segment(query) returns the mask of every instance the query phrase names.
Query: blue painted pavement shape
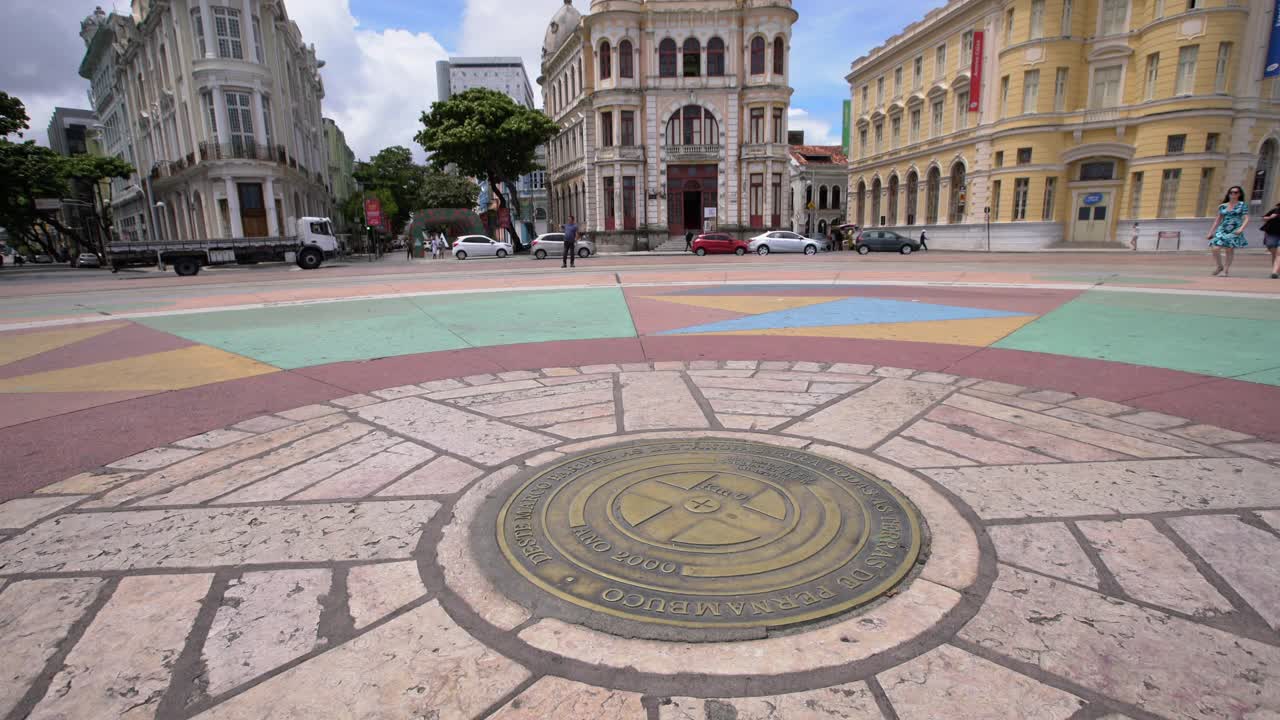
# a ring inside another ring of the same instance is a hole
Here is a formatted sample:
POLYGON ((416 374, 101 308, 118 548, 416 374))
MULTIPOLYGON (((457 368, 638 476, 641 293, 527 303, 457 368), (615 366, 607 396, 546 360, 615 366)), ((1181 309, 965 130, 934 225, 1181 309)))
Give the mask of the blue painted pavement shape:
POLYGON ((934 321, 1027 316, 1025 313, 874 298, 854 297, 805 307, 770 312, 723 321, 666 331, 660 334, 689 334, 762 330, 793 327, 813 327, 934 321))

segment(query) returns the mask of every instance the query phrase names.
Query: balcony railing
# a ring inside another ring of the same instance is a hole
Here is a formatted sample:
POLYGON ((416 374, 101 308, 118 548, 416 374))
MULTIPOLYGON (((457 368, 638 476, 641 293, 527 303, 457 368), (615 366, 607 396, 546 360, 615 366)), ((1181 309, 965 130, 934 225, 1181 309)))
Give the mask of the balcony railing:
POLYGON ((281 145, 274 148, 270 146, 236 142, 226 143, 206 143, 200 143, 201 160, 241 159, 258 160, 277 162, 282 162, 281 158, 285 150, 281 145))
POLYGON ((677 161, 686 160, 697 160, 718 159, 721 148, 719 145, 680 145, 676 146, 667 146, 666 150, 668 159, 677 161))
POLYGON ((1084 121, 1087 123, 1102 122, 1112 122, 1120 119, 1120 111, 1116 108, 1107 108, 1103 109, 1086 110, 1084 121))

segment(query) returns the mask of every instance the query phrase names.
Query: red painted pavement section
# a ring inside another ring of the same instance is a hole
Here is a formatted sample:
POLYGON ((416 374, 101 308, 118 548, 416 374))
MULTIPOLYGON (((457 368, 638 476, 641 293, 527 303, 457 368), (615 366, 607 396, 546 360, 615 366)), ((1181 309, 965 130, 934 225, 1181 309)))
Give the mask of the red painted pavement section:
POLYGON ((1273 440, 1280 440, 1280 387, 1222 379, 1215 379, 1191 387, 1155 393, 1131 400, 1130 404, 1146 409, 1180 416, 1273 440))
MULTIPOLYGON (((143 390, 139 391, 42 393, 0 393, 0 428, 7 428, 90 408, 109 405, 123 401, 155 394, 155 390, 143 390)), ((3 457, 3 449, 0 449, 0 457, 3 457)), ((5 467, 1 459, 0 467, 5 467)))
POLYGON ((178 336, 133 323, 124 327, 14 362, 0 367, 0 379, 87 365, 190 347, 196 344, 178 336))

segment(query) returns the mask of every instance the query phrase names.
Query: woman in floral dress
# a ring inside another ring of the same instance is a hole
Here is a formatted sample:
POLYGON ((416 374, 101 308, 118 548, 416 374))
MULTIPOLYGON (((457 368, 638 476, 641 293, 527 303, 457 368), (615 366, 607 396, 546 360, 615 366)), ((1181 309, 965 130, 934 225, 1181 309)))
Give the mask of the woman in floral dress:
POLYGON ((1224 202, 1219 208, 1218 215, 1208 237, 1210 245, 1217 267, 1211 274, 1228 276, 1233 259, 1235 249, 1247 246, 1243 232, 1248 223, 1247 205, 1243 200, 1243 189, 1239 186, 1232 186, 1227 192, 1224 202), (1222 252, 1225 248, 1225 266, 1222 257, 1222 252))

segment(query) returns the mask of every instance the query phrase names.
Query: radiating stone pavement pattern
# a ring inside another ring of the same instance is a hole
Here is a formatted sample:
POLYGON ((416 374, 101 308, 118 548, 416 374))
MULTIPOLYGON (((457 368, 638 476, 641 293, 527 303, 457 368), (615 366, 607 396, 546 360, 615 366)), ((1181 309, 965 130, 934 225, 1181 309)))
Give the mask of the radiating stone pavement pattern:
POLYGON ((872 364, 704 360, 522 371, 394 387, 248 420, 128 457, 0 505, 0 718, 332 718, 777 719, 1182 718, 1276 720, 1280 711, 1280 447, 1232 429, 1065 393, 872 364), (487 576, 470 530, 496 489, 522 471, 630 438, 746 437, 827 455, 882 476, 917 503, 932 532, 931 556, 895 597, 848 617, 757 641, 711 644, 627 640, 546 617, 487 576))

